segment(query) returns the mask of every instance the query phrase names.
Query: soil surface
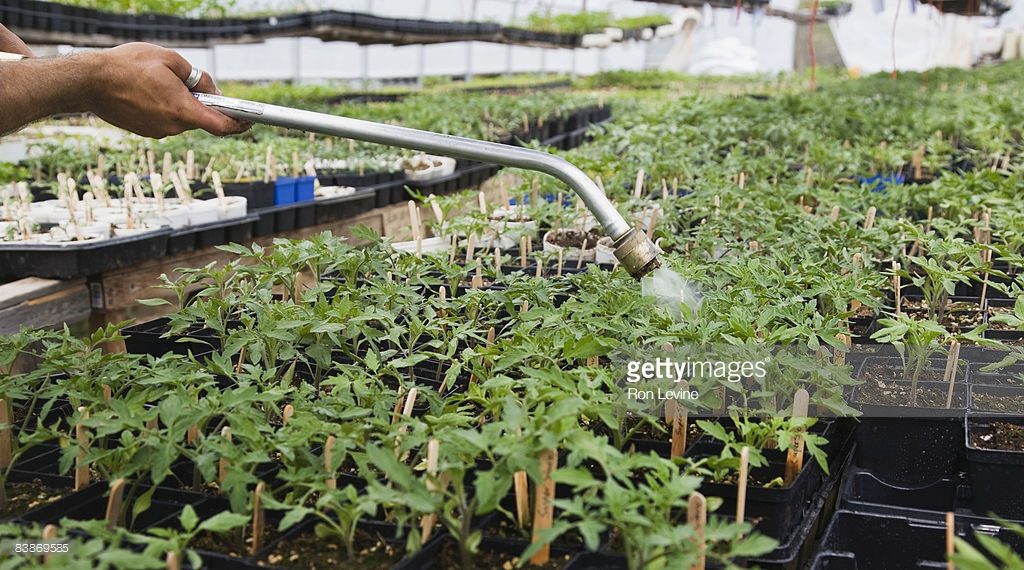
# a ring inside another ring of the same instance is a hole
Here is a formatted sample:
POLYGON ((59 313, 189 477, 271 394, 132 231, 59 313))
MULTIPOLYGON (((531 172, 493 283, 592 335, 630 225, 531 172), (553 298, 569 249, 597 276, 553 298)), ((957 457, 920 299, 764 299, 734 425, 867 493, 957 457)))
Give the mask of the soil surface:
POLYGON ((602 235, 594 230, 591 230, 584 234, 577 230, 563 230, 559 232, 551 232, 548 242, 566 248, 581 248, 585 238, 587 243, 587 249, 593 249, 602 235))
MULTIPOLYGON (((945 308, 945 312, 956 311, 980 311, 980 304, 976 302, 964 301, 947 301, 945 308)), ((915 298, 901 297, 901 305, 904 309, 914 311, 914 310, 927 311, 929 306, 925 300, 921 298, 915 298)))
MULTIPOLYGON (((857 402, 865 404, 885 405, 909 407, 911 399, 911 382, 885 382, 876 380, 857 387, 857 402)), ((918 384, 916 406, 920 408, 945 408, 947 393, 946 387, 925 387, 918 384)), ((961 407, 965 404, 962 392, 953 391, 952 407, 961 407)))
POLYGON ((1018 395, 996 394, 975 391, 973 395, 972 404, 972 409, 984 411, 1003 412, 1013 412, 1024 413, 1024 394, 1018 395))
POLYGON ((6 519, 21 515, 37 507, 51 503, 70 493, 70 489, 56 489, 48 487, 38 479, 29 482, 21 483, 9 483, 5 485, 8 501, 6 506, 0 509, 0 520, 6 519))
MULTIPOLYGON (((905 381, 909 381, 908 374, 913 374, 913 364, 910 365, 910 371, 906 373, 902 365, 892 366, 877 364, 870 364, 864 368, 863 379, 867 382, 875 381, 880 382, 896 380, 905 381)), ((944 368, 929 367, 927 363, 922 370, 918 379, 919 382, 934 381, 944 381, 944 368)), ((957 377, 962 379, 962 374, 958 371, 957 377)))
POLYGON ((377 569, 389 569, 405 556, 404 547, 390 543, 382 538, 368 533, 360 533, 355 542, 355 551, 352 558, 348 557, 343 544, 320 538, 310 531, 280 544, 267 557, 266 563, 276 566, 311 569, 333 569, 346 567, 372 570, 377 569))
POLYGON ((1003 422, 993 422, 990 429, 982 433, 974 433, 972 439, 972 444, 976 447, 984 449, 1007 451, 1024 451, 1024 426, 1003 422))
MULTIPOLYGON (((437 567, 444 569, 453 569, 472 570, 477 569, 512 570, 518 566, 519 559, 516 554, 494 551, 481 547, 478 553, 473 555, 470 568, 463 568, 460 553, 455 542, 450 540, 445 542, 437 560, 437 567)), ((552 570, 564 568, 571 556, 569 555, 557 556, 553 555, 547 564, 537 566, 530 564, 527 568, 544 570, 548 569, 552 570)))
POLYGON ((978 385, 1001 386, 1007 386, 1024 387, 1024 377, 1021 376, 1022 372, 1002 373, 996 371, 988 373, 981 372, 971 375, 971 383, 978 385))
MULTIPOLYGON (((252 540, 247 527, 244 541, 241 535, 242 530, 238 529, 221 534, 206 532, 202 532, 189 544, 190 548, 229 555, 235 557, 249 557, 252 540)), ((262 544, 267 544, 279 534, 271 529, 276 528, 276 523, 271 524, 267 523, 267 530, 264 534, 262 544)))
POLYGON ((1017 329, 1005 323, 997 322, 992 321, 992 317, 1001 314, 1013 314, 1013 307, 1007 307, 989 306, 989 330, 1013 331, 1017 329))

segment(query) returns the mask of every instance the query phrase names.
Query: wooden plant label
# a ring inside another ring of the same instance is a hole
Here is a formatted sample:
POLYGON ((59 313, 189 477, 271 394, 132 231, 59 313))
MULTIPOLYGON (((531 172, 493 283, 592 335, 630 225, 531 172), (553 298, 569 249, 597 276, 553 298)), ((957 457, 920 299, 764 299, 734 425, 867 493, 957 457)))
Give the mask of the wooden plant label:
MULTIPOLYGON (((6 470, 12 464, 12 427, 8 425, 7 427, 0 427, 0 471, 6 470)), ((12 424, 11 412, 8 404, 5 399, 0 399, 0 424, 12 424)))
POLYGON ((76 457, 75 480, 74 491, 80 491, 89 485, 89 469, 86 463, 86 457, 89 445, 87 427, 83 424, 89 417, 88 410, 84 407, 79 407, 80 421, 75 425, 76 438, 79 449, 76 457))
MULTIPOLYGON (((551 528, 553 521, 555 493, 555 484, 552 478, 552 474, 557 468, 557 452, 553 449, 546 449, 539 455, 541 482, 536 488, 534 511, 532 539, 534 543, 540 541, 540 531, 551 528)), ((545 544, 530 560, 531 564, 538 565, 543 565, 548 563, 550 559, 550 544, 545 544)))
POLYGON ((701 493, 695 492, 689 496, 687 515, 687 524, 694 529, 693 539, 697 552, 698 560, 691 568, 691 570, 704 570, 706 565, 706 548, 705 529, 707 521, 707 506, 706 499, 701 493))
POLYGON ((469 264, 473 260, 473 256, 475 247, 475 234, 471 234, 467 238, 465 264, 469 264))
MULTIPOLYGON (((227 458, 222 456, 219 460, 218 467, 218 481, 223 484, 228 475, 228 470, 230 466, 230 462, 227 458)), ((224 426, 221 432, 221 436, 228 446, 232 441, 232 436, 230 426, 224 426)))
MULTIPOLYGON (((564 249, 560 248, 557 253, 557 264, 556 275, 561 278, 563 269, 563 257, 564 249)), ((582 256, 582 251, 581 254, 582 256)))
MULTIPOLYGON (((839 365, 845 364, 845 352, 842 350, 834 350, 833 357, 834 364, 839 365)), ((851 340, 850 336, 843 333, 837 333, 836 338, 842 342, 848 351, 851 345, 851 340)))
POLYGON ((172 157, 169 152, 165 152, 163 156, 162 165, 162 173, 165 178, 169 176, 172 171, 172 157))
POLYGON ((294 408, 292 404, 288 404, 283 408, 282 419, 282 424, 287 426, 290 420, 294 414, 294 408))
MULTIPOLYGON (((666 404, 673 408, 672 419, 671 452, 671 458, 679 458, 683 457, 686 447, 687 441, 687 435, 688 412, 687 408, 676 400, 667 400, 666 404)), ((688 391, 688 387, 686 383, 682 383, 680 388, 683 392, 688 391)))
POLYGON ((526 471, 518 471, 514 473, 514 486, 516 510, 517 521, 520 528, 525 528, 529 521, 529 514, 528 477, 526 471))
POLYGON ((527 236, 523 235, 520 240, 520 267, 524 269, 527 265, 527 236))
POLYGON ((479 289, 483 287, 482 263, 480 259, 477 259, 476 269, 473 277, 471 281, 471 289, 479 289))
POLYGON ((124 479, 117 479, 111 484, 110 493, 108 499, 105 515, 108 530, 113 530, 118 526, 123 498, 125 483, 124 479))
MULTIPOLYGON (((786 486, 790 486, 796 479, 803 468, 804 450, 804 439, 802 435, 797 435, 794 440, 787 454, 784 482, 786 486)), ((806 418, 808 414, 809 400, 809 395, 806 389, 801 388, 796 391, 794 398, 792 418, 806 418)))
MULTIPOLYGON (((429 492, 434 493, 439 490, 437 481, 439 458, 439 442, 436 438, 428 441, 427 452, 427 463, 426 470, 427 476, 426 486, 429 492)), ((425 544, 429 539, 436 523, 437 517, 437 513, 430 513, 421 517, 420 526, 422 543, 425 544)))
POLYGON ((899 315, 902 311, 901 288, 902 290, 901 276, 899 272, 901 269, 901 264, 897 262, 893 262, 892 266, 893 276, 893 285, 895 305, 895 314, 899 315))
POLYGON ((262 495, 265 489, 265 483, 261 481, 257 485, 253 494, 252 531, 252 539, 250 549, 251 555, 254 555, 260 550, 265 527, 265 518, 262 506, 262 495))
POLYGON ((437 200, 432 194, 429 199, 429 202, 431 206, 431 209, 437 223, 438 225, 443 224, 444 220, 444 216, 441 208, 437 200))
POLYGON ((172 551, 167 553, 165 569, 168 570, 181 570, 181 566, 180 561, 176 552, 172 551))
POLYGON ((873 228, 875 220, 876 214, 876 207, 872 206, 868 208, 864 223, 864 230, 869 230, 873 228))
POLYGON ((944 373, 944 381, 948 384, 946 401, 945 406, 947 409, 951 408, 957 371, 957 365, 959 358, 960 350, 961 346, 960 342, 954 340, 951 344, 949 350, 947 357, 947 361, 944 373))
POLYGON ((955 566, 952 557, 955 552, 955 540, 956 536, 955 527, 955 516, 954 512, 947 512, 945 519, 945 546, 947 561, 947 570, 955 570, 955 566))
MULTIPOLYGON (((52 542, 57 540, 58 528, 55 524, 49 524, 44 527, 41 536, 41 540, 45 542, 52 542)), ((43 559, 44 563, 50 561, 52 557, 52 554, 48 553, 43 555, 43 559)))
POLYGON ((836 205, 831 209, 830 221, 834 223, 834 222, 838 221, 840 213, 840 205, 836 205))
POLYGON ((747 490, 749 465, 749 447, 743 447, 740 454, 740 464, 737 485, 738 486, 737 493, 736 518, 736 523, 743 523, 745 519, 745 506, 747 490))
POLYGON ((327 437, 324 447, 324 467, 325 471, 328 475, 325 484, 327 488, 333 490, 337 488, 337 480, 334 475, 333 458, 333 452, 336 442, 336 437, 332 435, 327 437))
POLYGON ((393 407, 391 423, 392 425, 397 422, 402 406, 404 392, 404 388, 401 386, 399 386, 397 391, 395 403, 393 407))
POLYGON ((487 206, 486 197, 483 191, 478 191, 478 205, 480 213, 485 216, 487 215, 487 206))
POLYGON ((634 198, 638 199, 641 197, 645 178, 645 171, 641 168, 637 173, 634 189, 634 198))

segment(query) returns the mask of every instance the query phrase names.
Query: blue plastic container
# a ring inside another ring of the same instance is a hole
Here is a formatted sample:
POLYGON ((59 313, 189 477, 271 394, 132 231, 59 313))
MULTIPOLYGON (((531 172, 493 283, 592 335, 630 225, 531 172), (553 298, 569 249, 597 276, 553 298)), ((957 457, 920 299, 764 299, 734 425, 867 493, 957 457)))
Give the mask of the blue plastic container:
POLYGON ((274 196, 274 205, 279 205, 290 204, 296 202, 296 193, 297 179, 293 177, 280 177, 275 181, 274 196))
POLYGON ((296 179, 295 186, 295 202, 302 202, 314 200, 315 186, 316 176, 304 176, 296 179))

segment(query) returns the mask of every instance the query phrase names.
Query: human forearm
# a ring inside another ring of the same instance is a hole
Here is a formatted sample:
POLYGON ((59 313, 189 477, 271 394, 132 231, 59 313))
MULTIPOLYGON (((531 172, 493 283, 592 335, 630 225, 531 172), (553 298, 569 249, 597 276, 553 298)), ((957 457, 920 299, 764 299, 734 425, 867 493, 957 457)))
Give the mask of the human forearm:
MULTIPOLYGON (((134 43, 103 51, 90 52, 62 58, 46 58, 0 63, 0 134, 9 132, 33 121, 59 113, 74 112, 90 112, 112 124, 144 136, 159 138, 198 128, 219 136, 243 132, 249 125, 231 118, 198 102, 184 83, 193 68, 189 62, 173 51, 148 44, 134 43)), ((204 72, 194 90, 198 92, 219 93, 211 77, 204 72)))
POLYGON ((74 56, 25 60, 13 62, 0 62, 0 135, 9 133, 28 123, 60 113, 84 112, 91 110, 95 93, 91 80, 98 70, 98 54, 80 54, 74 56))

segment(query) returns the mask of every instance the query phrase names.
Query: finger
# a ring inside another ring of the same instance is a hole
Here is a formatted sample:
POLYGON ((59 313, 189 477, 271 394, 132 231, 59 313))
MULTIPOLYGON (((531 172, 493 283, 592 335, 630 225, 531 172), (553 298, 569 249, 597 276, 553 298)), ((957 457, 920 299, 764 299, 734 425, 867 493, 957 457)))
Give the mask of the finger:
POLYGON ((201 76, 200 80, 196 86, 192 91, 212 94, 217 95, 222 95, 211 75, 204 71, 201 76))
POLYGON ((169 49, 159 48, 164 51, 165 55, 164 64, 184 83, 188 78, 192 69, 192 65, 181 55, 169 49))
POLYGON ((241 133, 251 127, 251 123, 237 120, 224 114, 201 103, 189 96, 190 102, 187 108, 186 116, 181 118, 194 128, 200 128, 214 135, 223 136, 241 133))

